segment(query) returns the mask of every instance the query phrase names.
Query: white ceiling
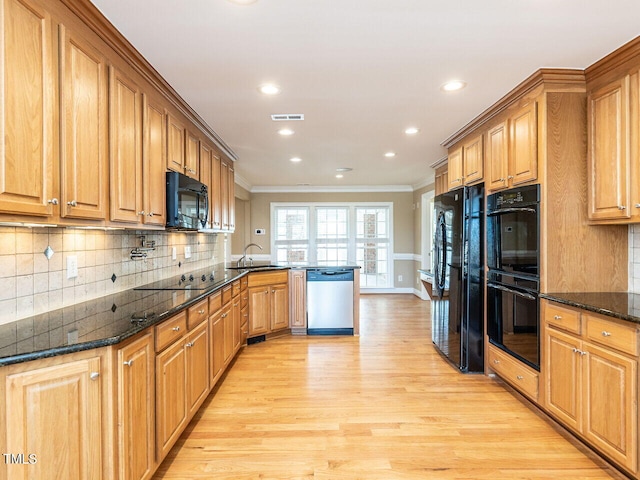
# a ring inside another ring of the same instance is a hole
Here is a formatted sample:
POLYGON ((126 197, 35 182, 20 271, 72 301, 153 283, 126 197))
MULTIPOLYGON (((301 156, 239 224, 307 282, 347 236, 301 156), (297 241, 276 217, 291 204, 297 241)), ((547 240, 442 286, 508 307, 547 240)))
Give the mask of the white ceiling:
POLYGON ((222 0, 92 0, 105 15, 237 154, 236 174, 251 187, 340 186, 421 186, 434 177, 430 165, 447 154, 440 143, 540 67, 585 68, 640 33, 640 2, 636 0, 262 0, 244 7, 222 0), (467 88, 457 93, 444 93, 439 86, 454 77, 468 82, 467 88), (272 113, 304 113, 304 122, 272 122, 272 113), (283 90, 278 96, 266 97, 256 90, 264 82, 276 82, 283 90), (276 131, 285 124, 297 132, 291 137, 280 137, 276 131), (420 127, 419 135, 409 138, 403 130, 410 125, 420 127), (335 179, 335 168, 352 167, 342 180, 335 179), (389 161, 383 154, 391 150, 398 155, 389 161), (294 165, 288 160, 296 155, 304 160, 294 165))

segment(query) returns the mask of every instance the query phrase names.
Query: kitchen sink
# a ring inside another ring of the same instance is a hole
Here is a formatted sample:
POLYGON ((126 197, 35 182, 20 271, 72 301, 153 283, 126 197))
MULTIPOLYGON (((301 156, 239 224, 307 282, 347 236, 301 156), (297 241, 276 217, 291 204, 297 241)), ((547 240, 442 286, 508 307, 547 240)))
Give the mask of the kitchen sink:
POLYGON ((276 265, 269 264, 265 265, 251 265, 239 267, 237 266, 230 266, 226 267, 227 269, 236 270, 261 270, 274 269, 278 269, 285 268, 280 265, 276 265))

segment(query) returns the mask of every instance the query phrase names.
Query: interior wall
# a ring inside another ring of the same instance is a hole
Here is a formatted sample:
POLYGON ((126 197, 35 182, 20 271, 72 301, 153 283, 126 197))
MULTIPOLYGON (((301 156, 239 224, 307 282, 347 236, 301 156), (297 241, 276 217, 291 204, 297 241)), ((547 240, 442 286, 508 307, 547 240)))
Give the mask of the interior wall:
MULTIPOLYGON (((420 276, 417 270, 421 268, 422 252, 422 229, 423 231, 422 225, 424 214, 422 204, 422 195, 431 191, 435 191, 435 183, 431 183, 413 192, 413 201, 414 209, 413 220, 414 258, 411 279, 412 277, 413 288, 418 292, 422 290, 422 288, 420 281, 420 276)), ((430 239, 426 239, 423 241, 430 241, 430 239)))

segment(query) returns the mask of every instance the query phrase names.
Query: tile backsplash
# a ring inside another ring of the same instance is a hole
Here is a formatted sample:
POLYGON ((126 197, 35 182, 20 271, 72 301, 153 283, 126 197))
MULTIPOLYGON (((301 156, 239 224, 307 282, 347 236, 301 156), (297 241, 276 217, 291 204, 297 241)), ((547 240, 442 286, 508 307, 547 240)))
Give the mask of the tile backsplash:
POLYGON ((640 293, 640 224, 633 224, 629 226, 629 236, 628 240, 629 250, 629 292, 636 293, 640 293))
POLYGON ((6 323, 40 313, 81 302, 180 274, 224 262, 228 255, 227 236, 223 234, 205 234, 143 231, 109 231, 66 228, 38 228, 0 227, 0 324, 6 323), (141 245, 141 236, 145 237, 145 242, 155 242, 155 251, 149 251, 145 259, 131 260, 131 250, 141 245), (67 279, 67 259, 70 255, 76 257, 78 274, 76 278, 67 279), (44 252, 48 246, 55 253, 48 259, 44 252), (185 258, 185 247, 191 250, 191 258, 185 258), (176 260, 172 258, 173 247, 176 251, 176 260))

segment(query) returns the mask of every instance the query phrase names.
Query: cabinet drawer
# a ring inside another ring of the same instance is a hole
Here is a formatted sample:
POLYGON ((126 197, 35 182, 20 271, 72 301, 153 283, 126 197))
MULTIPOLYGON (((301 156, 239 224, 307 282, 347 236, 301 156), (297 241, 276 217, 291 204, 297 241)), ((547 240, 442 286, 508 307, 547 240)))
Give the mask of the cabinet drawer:
POLYGON ((187 329, 187 316, 186 312, 181 312, 181 313, 155 327, 156 329, 156 351, 160 351, 177 339, 183 336, 187 329))
POLYGON ((564 307, 555 303, 546 302, 544 308, 544 318, 546 322, 559 328, 579 335, 581 330, 580 313, 579 311, 569 308, 564 307))
POLYGON ((617 323, 595 316, 589 315, 585 315, 585 337, 591 341, 595 342, 634 356, 638 356, 638 340, 636 328, 631 325, 628 326, 617 323))
POLYGON ((209 296, 209 311, 210 315, 214 315, 216 312, 222 308, 222 291, 218 289, 218 291, 209 296))
POLYGON ((231 301, 232 297, 232 286, 231 284, 224 287, 223 286, 222 293, 222 305, 226 305, 227 304, 231 301))
POLYGON ((250 273, 248 280, 248 287, 262 286, 266 285, 270 285, 282 283, 287 283, 288 278, 288 274, 287 270, 282 270, 278 271, 274 271, 255 273, 250 273))
POLYGON ((188 308, 187 317, 188 323, 188 327, 190 330, 208 318, 209 314, 209 308, 208 299, 205 299, 188 308))
POLYGON ((488 356, 489 362, 489 367, 502 378, 512 385, 519 391, 537 402, 538 398, 538 380, 539 374, 526 366, 522 364, 512 357, 493 346, 489 346, 488 356))
POLYGON ((240 305, 241 303, 241 308, 244 308, 248 307, 249 295, 248 289, 243 291, 241 291, 241 300, 240 305))
POLYGON ((240 280, 237 280, 232 283, 232 297, 235 297, 240 294, 241 287, 241 283, 240 280))
POLYGON ((240 279, 241 291, 245 291, 248 287, 248 276, 245 276, 240 279))

